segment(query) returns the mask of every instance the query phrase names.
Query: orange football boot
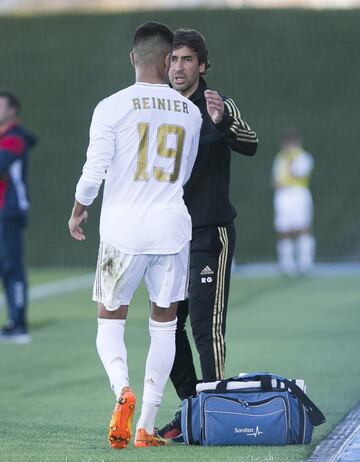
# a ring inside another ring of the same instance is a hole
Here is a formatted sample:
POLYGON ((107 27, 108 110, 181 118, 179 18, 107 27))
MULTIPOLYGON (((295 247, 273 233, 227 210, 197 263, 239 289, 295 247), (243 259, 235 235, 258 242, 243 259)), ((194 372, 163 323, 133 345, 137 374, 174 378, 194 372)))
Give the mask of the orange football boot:
POLYGON ((132 425, 136 402, 136 398, 129 387, 124 387, 122 391, 121 397, 115 406, 109 426, 108 438, 111 446, 116 449, 121 449, 126 447, 131 440, 132 430, 132 425))
POLYGON ((169 444, 169 440, 163 438, 156 434, 157 433, 151 434, 147 433, 145 429, 143 428, 139 428, 136 433, 134 444, 135 447, 150 447, 161 446, 169 444))

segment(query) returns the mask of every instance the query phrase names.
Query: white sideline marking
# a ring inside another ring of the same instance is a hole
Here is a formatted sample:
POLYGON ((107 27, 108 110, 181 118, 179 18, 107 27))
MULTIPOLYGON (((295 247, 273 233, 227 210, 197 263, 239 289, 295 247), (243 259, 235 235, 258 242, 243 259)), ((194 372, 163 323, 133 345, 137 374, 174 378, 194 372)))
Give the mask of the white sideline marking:
MULTIPOLYGON (((44 284, 34 286, 29 288, 29 300, 36 300, 49 297, 54 295, 67 293, 72 292, 78 290, 89 288, 92 286, 94 279, 94 273, 89 273, 89 274, 61 280, 44 284)), ((0 296, 0 306, 5 305, 5 298, 2 293, 0 296)))
MULTIPOLYGON (((280 276, 280 275, 276 261, 271 263, 261 263, 239 264, 234 263, 232 267, 232 276, 236 278, 257 278, 255 277, 263 278, 280 276)), ((360 263, 350 263, 316 263, 313 269, 309 275, 309 277, 348 276, 360 275, 360 263)))

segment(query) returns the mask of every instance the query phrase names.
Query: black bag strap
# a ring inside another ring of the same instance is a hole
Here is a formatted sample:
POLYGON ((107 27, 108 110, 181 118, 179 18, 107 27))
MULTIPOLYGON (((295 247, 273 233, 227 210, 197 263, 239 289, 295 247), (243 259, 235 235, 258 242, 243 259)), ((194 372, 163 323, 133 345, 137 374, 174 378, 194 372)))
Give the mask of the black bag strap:
POLYGON ((316 427, 320 425, 326 421, 326 419, 324 415, 321 411, 297 384, 285 378, 283 381, 288 389, 302 402, 309 417, 311 424, 316 427))
POLYGON ((187 411, 186 420, 188 439, 188 444, 190 445, 194 444, 193 434, 192 429, 192 399, 191 397, 186 399, 187 403, 187 411))
POLYGON ((228 383, 236 381, 241 382, 256 381, 260 381, 262 391, 267 392, 273 390, 272 383, 272 379, 277 380, 277 383, 280 382, 284 383, 285 387, 293 393, 303 404, 313 426, 318 426, 326 421, 324 414, 321 411, 296 383, 285 378, 274 374, 262 373, 251 373, 244 376, 232 377, 228 379, 220 381, 216 387, 214 392, 222 393, 226 392, 228 383))
POLYGON ((241 377, 230 377, 232 378, 225 379, 220 381, 215 388, 215 392, 219 393, 223 393, 227 391, 227 385, 229 382, 242 381, 241 377))

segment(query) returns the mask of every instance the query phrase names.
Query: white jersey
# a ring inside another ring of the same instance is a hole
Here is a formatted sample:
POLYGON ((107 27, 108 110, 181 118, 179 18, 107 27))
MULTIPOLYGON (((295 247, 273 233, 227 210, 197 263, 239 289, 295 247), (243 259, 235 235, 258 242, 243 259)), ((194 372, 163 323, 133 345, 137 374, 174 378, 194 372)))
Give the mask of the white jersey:
POLYGON ((189 178, 196 158, 202 119, 199 109, 189 100, 165 84, 151 84, 139 82, 101 101, 95 109, 90 129, 90 140, 87 152, 87 160, 83 168, 83 172, 76 189, 76 200, 86 206, 91 204, 97 195, 103 179, 105 183, 100 221, 100 240, 111 244, 124 253, 133 254, 167 254, 178 253, 191 238, 191 219, 183 200, 183 186, 189 178))

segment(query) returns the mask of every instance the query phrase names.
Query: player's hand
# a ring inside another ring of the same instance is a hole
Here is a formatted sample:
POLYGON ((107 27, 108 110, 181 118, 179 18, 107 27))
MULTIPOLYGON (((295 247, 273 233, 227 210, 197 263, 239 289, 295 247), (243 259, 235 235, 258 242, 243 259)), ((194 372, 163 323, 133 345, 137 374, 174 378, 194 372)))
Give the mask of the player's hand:
POLYGON ((85 236, 83 230, 80 225, 87 222, 88 214, 88 213, 85 209, 80 215, 76 215, 72 214, 68 223, 68 225, 71 236, 75 239, 80 241, 85 240, 85 236))
POLYGON ((223 120, 224 110, 224 104, 222 99, 217 91, 207 89, 204 93, 206 101, 207 106, 207 110, 214 124, 219 124, 223 120))

